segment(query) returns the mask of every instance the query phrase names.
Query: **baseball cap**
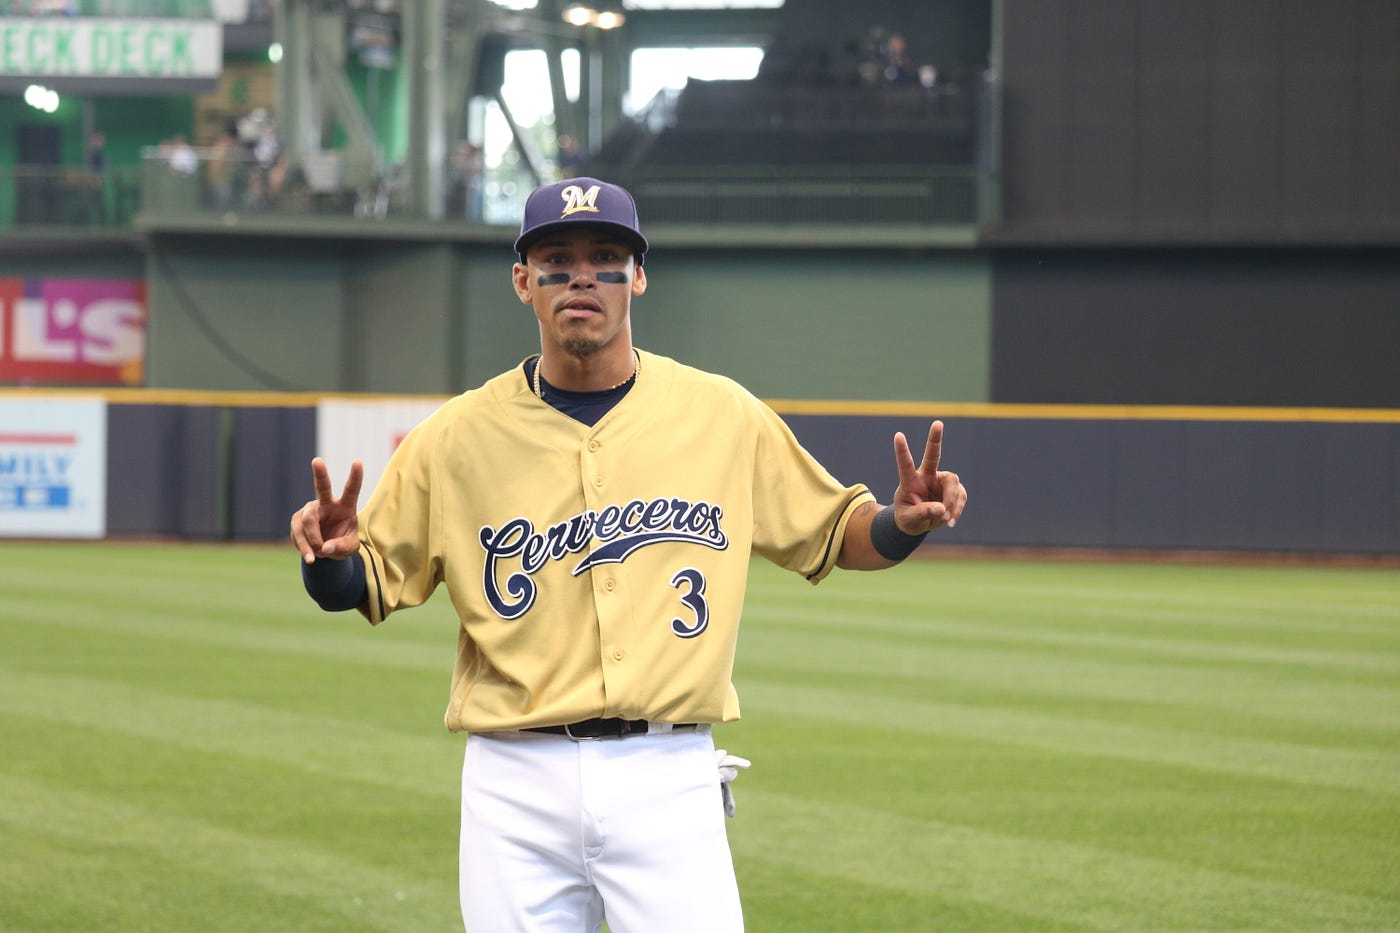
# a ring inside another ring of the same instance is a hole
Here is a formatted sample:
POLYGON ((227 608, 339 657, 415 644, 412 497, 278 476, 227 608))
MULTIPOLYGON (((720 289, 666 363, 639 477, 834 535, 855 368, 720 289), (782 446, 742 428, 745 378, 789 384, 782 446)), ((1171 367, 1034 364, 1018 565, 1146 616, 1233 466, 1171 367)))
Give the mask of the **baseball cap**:
POLYGON ((578 227, 598 227, 614 233, 632 248, 638 264, 642 263, 649 244, 640 231, 636 204, 630 193, 622 187, 589 177, 577 177, 538 187, 527 198, 520 233, 513 246, 523 264, 526 260, 526 252, 533 243, 552 231, 578 227))

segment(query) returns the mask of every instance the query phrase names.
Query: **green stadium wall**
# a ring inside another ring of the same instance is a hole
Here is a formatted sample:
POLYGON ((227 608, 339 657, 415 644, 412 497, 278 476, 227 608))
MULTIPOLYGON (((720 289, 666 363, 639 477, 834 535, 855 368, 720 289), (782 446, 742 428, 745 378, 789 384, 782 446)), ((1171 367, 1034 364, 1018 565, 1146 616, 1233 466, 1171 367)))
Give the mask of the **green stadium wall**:
MULTIPOLYGON (((538 329, 530 309, 519 302, 511 286, 509 242, 478 243, 429 238, 420 241, 243 236, 161 236, 149 246, 147 272, 149 305, 148 383, 153 388, 451 394, 480 383, 538 350, 538 329)), ((741 251, 691 248, 659 251, 647 262, 648 292, 633 302, 633 334, 639 346, 732 376, 762 395, 793 398, 990 400, 991 292, 988 257, 962 248, 912 254, 843 249, 741 251)))

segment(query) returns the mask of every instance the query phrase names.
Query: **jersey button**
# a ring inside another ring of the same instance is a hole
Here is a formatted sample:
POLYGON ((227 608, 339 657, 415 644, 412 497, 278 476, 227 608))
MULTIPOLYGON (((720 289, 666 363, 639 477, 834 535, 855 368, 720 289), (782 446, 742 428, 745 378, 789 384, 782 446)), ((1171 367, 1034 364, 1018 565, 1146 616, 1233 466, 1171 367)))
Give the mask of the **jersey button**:
POLYGON ((593 480, 593 484, 597 487, 601 488, 604 484, 604 480, 602 476, 595 476, 593 480))
POLYGON ((595 440, 590 440, 587 446, 589 451, 595 452, 600 449, 602 445, 599 441, 595 440))
POLYGON ((612 652, 612 656, 614 660, 619 661, 623 660, 625 656, 625 651, 620 648, 614 648, 612 652))
POLYGON ((613 591, 616 587, 616 581, 612 578, 607 578, 604 583, 604 588, 608 591, 613 591))

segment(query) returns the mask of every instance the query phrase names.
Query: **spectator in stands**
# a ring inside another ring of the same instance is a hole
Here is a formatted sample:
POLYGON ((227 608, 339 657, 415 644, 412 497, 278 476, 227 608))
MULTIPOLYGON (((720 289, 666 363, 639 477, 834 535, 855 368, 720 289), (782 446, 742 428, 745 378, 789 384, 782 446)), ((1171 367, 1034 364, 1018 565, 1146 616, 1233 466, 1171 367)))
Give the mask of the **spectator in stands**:
POLYGON ((883 26, 876 25, 869 28, 864 41, 863 54, 857 68, 858 81, 861 85, 873 87, 882 84, 885 64, 885 49, 887 38, 887 33, 883 26))
POLYGON ((454 150, 452 161, 452 186, 450 192, 450 212, 455 216, 471 220, 481 220, 483 207, 484 154, 481 146, 462 140, 454 150))
POLYGON ((107 164, 105 152, 105 134, 99 130, 95 130, 89 135, 86 153, 86 166, 89 171, 99 175, 106 170, 107 164))
POLYGON ((170 142, 168 153, 168 165, 175 173, 183 175, 193 175, 198 171, 199 163, 198 156, 194 149, 183 135, 177 134, 170 142))
POLYGON ((239 143, 236 123, 231 121, 226 124, 222 133, 211 147, 206 173, 210 202, 216 209, 225 210, 232 206, 233 198, 234 180, 242 161, 242 148, 239 143))
POLYGON ((908 52, 906 40, 901 33, 893 32, 886 38, 883 48, 882 77, 885 83, 892 86, 902 86, 917 83, 919 79, 918 69, 908 52))
POLYGON ((91 222, 102 223, 106 220, 105 176, 107 164, 105 149, 105 134, 99 130, 95 130, 89 135, 86 152, 85 163, 87 171, 84 187, 88 218, 91 222))
POLYGON ((238 122, 238 136, 241 143, 246 147, 248 156, 251 161, 247 175, 244 197, 248 208, 259 208, 267 206, 274 195, 271 175, 280 158, 282 149, 272 117, 265 108, 255 108, 238 122))

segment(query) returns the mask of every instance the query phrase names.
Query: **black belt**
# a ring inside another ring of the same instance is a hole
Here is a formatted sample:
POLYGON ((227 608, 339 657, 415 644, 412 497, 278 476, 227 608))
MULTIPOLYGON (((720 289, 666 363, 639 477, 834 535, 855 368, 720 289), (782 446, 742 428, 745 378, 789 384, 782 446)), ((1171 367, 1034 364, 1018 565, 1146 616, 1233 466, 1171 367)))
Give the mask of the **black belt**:
POLYGON ((699 730, 699 724, 693 723, 672 724, 668 731, 654 728, 666 724, 652 723, 646 720, 628 720, 616 718, 594 718, 571 724, 535 727, 520 730, 528 732, 563 735, 576 740, 588 740, 618 738, 636 735, 645 735, 652 731, 693 732, 699 730))

